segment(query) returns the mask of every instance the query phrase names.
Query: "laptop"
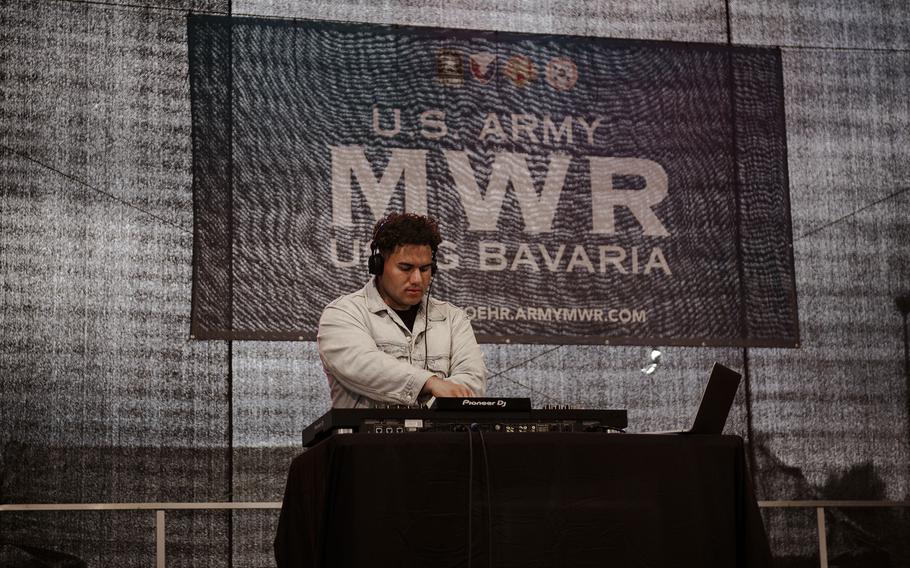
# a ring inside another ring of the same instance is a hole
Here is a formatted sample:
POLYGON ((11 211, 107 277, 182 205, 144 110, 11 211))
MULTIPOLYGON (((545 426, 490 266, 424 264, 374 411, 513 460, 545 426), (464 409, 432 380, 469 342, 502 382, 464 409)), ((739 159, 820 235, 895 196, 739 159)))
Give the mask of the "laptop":
POLYGON ((712 368, 709 380, 699 405, 695 419, 690 430, 678 431, 649 432, 655 434, 699 434, 718 435, 722 434, 728 415, 733 403, 741 378, 740 374, 720 364, 715 362, 712 368))

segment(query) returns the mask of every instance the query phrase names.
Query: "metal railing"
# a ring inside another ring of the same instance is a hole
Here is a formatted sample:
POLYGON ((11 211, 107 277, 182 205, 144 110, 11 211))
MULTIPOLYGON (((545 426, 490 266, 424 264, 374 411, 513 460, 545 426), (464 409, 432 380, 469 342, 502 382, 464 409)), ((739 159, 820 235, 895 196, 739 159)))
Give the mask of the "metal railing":
MULTIPOLYGON (((84 504, 0 504, 0 513, 5 512, 101 511, 108 510, 148 510, 155 511, 156 568, 165 568, 165 511, 204 510, 249 510, 280 509, 281 502, 211 502, 209 503, 106 503, 84 504)), ((910 501, 816 500, 796 500, 792 501, 758 501, 759 508, 793 508, 816 509, 820 568, 828 568, 827 534, 825 512, 826 508, 896 508, 910 507, 910 501)))
POLYGON ((281 502, 210 502, 208 503, 100 503, 78 504, 0 504, 0 513, 16 511, 21 512, 97 511, 124 510, 148 510, 155 511, 155 524, 156 568, 165 568, 166 561, 165 544, 165 511, 208 510, 248 510, 281 509, 281 502))

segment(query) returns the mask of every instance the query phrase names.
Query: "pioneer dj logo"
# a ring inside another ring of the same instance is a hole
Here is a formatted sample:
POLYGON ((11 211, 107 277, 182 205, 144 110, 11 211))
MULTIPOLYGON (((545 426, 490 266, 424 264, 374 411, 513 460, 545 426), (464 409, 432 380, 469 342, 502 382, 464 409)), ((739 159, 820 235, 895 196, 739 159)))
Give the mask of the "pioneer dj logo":
POLYGON ((493 400, 480 400, 464 399, 462 402, 462 406, 475 407, 502 407, 502 408, 506 407, 507 403, 506 401, 501 399, 493 400))

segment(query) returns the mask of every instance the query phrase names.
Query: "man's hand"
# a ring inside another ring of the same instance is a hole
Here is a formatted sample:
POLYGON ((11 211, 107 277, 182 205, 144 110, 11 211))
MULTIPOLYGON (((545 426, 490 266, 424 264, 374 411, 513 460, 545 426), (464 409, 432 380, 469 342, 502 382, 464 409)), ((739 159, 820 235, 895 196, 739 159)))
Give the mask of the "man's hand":
POLYGON ((463 385, 443 380, 434 375, 429 378, 424 384, 421 393, 428 394, 438 398, 449 397, 471 397, 475 396, 474 392, 469 388, 463 385))

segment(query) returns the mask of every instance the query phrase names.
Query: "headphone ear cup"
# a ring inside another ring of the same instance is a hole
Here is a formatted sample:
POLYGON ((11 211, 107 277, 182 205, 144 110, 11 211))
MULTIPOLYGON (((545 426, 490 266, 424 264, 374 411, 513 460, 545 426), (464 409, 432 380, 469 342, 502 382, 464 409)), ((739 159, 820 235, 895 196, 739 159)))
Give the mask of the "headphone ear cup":
POLYGON ((368 270, 370 274, 375 275, 380 275, 383 273, 384 263, 384 259, 382 255, 379 251, 375 251, 368 259, 368 270))

